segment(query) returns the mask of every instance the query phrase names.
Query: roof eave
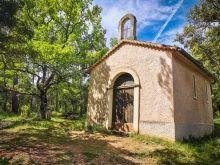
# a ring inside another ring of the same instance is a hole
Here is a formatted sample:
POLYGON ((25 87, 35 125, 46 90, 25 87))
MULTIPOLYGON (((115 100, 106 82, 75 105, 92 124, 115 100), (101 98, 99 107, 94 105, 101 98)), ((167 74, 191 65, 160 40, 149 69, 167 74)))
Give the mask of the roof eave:
POLYGON ((206 74, 209 78, 213 79, 214 77, 203 65, 203 64, 194 58, 187 52, 183 49, 179 47, 177 47, 177 51, 179 52, 190 61, 193 63, 206 74))

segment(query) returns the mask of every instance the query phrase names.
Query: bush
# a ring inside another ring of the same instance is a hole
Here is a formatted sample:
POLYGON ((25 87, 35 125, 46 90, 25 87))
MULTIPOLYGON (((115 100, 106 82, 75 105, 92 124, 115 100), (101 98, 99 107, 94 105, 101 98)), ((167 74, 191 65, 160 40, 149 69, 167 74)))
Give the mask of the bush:
POLYGON ((23 105, 20 110, 21 114, 21 116, 26 117, 28 117, 30 113, 30 107, 27 105, 23 105))
POLYGON ((92 125, 88 125, 86 129, 87 132, 93 133, 98 132, 106 134, 112 134, 111 130, 106 129, 105 127, 100 124, 94 124, 92 125))

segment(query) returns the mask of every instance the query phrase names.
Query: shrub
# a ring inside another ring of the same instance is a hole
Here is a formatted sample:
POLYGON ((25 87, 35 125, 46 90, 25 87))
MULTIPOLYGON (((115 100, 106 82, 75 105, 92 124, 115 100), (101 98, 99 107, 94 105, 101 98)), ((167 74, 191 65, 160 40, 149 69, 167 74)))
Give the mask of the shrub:
POLYGON ((30 107, 27 105, 23 105, 20 110, 21 114, 21 116, 25 117, 29 116, 30 112, 30 107))

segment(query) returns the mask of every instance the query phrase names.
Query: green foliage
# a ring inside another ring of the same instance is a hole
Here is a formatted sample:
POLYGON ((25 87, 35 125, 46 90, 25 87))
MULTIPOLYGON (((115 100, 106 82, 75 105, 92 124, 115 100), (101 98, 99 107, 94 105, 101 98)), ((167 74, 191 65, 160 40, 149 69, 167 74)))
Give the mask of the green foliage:
POLYGON ((28 116, 30 113, 30 107, 26 105, 24 105, 22 106, 20 111, 22 116, 24 117, 28 117, 28 116))
POLYGON ((8 16, 0 20, 1 35, 4 35, 0 44, 0 67, 2 70, 0 77, 0 89, 2 89, 0 99, 0 107, 8 112, 10 101, 12 96, 16 93, 22 103, 20 108, 25 105, 29 106, 31 112, 39 110, 42 118, 46 119, 48 110, 50 111, 62 109, 66 111, 80 111, 80 115, 86 111, 87 89, 87 81, 88 77, 85 73, 85 69, 104 54, 106 53, 105 42, 104 36, 105 32, 101 25, 101 19, 100 15, 101 11, 100 7, 92 4, 92 0, 77 0, 73 2, 72 0, 24 0, 20 1, 8 0, 4 0, 0 6, 1 16, 7 15, 8 16), (18 84, 14 84, 13 78, 18 78, 18 84))
POLYGON ((118 43, 118 39, 116 38, 110 38, 110 46, 113 47, 118 43))
POLYGON ((10 158, 0 158, 0 164, 7 165, 11 164, 8 162, 10 162, 10 158))
POLYGON ((107 129, 102 125, 100 124, 96 124, 94 123, 93 125, 89 125, 86 127, 86 131, 92 133, 98 133, 96 132, 107 134, 112 134, 112 131, 107 129))
POLYGON ((220 50, 220 11, 219 0, 200 0, 199 3, 192 8, 188 15, 188 24, 185 26, 182 34, 177 34, 176 41, 178 41, 191 51, 194 57, 203 63, 206 68, 214 75, 213 83, 213 106, 215 111, 219 113, 220 109, 220 58, 219 54, 220 50))
POLYGON ((11 119, 9 118, 13 117, 11 118, 16 117, 19 115, 16 115, 13 113, 6 112, 0 111, 0 115, 1 113, 0 117, 0 121, 2 121, 4 119, 11 119))

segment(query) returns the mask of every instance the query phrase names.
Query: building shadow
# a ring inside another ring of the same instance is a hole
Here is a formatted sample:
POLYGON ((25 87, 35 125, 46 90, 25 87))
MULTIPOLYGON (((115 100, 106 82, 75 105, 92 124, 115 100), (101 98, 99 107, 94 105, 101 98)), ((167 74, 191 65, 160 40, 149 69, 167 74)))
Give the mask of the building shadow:
POLYGON ((108 104, 108 86, 107 86, 110 79, 110 68, 106 63, 104 60, 103 62, 98 65, 95 69, 95 72, 91 72, 90 74, 89 87, 88 101, 87 118, 88 124, 98 123, 102 125, 103 125, 106 120, 108 116, 108 109, 109 111, 108 104))
POLYGON ((51 126, 46 129, 30 128, 26 128, 18 132, 0 130, 0 135, 1 136, 0 143, 0 163, 2 162, 6 165, 15 163, 22 164, 107 164, 124 164, 128 165, 133 164, 138 164, 130 160, 126 157, 135 157, 136 155, 128 150, 113 146, 114 140, 106 140, 105 137, 107 135, 97 135, 80 131, 71 131, 67 132, 64 128, 60 129, 59 127, 64 127, 58 123, 52 126, 51 126))
MULTIPOLYGON (((160 64, 161 68, 160 73, 157 74, 158 80, 158 82, 160 86, 162 89, 163 94, 164 94, 172 106, 173 102, 173 76, 172 69, 170 65, 170 64, 167 63, 165 58, 160 57, 160 64)), ((169 109, 172 113, 174 118, 173 106, 172 108, 170 105, 169 109)), ((172 54, 168 54, 167 57, 170 59, 168 60, 172 60, 172 54)), ((171 64, 172 66, 172 63, 171 64)))

